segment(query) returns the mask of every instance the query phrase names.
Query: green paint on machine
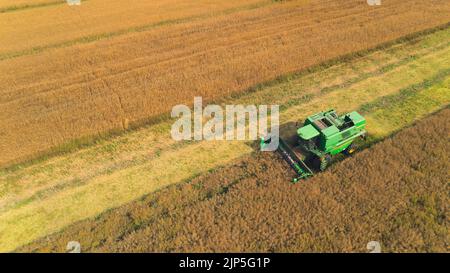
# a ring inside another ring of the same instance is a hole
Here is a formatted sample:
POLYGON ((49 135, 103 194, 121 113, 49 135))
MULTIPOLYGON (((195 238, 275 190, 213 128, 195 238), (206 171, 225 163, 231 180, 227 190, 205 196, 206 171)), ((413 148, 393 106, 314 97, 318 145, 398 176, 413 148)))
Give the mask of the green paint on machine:
MULTIPOLYGON (((299 176, 294 179, 295 182, 313 175, 313 170, 324 171, 331 161, 331 157, 340 153, 344 153, 348 155, 353 153, 355 149, 354 141, 359 138, 365 139, 366 133, 365 127, 366 123, 365 118, 355 111, 339 116, 334 109, 309 116, 305 121, 301 127, 297 129, 295 138, 285 139, 280 138, 280 144, 278 150, 299 176)), ((270 140, 270 139, 261 142, 261 146, 267 144, 270 140)))

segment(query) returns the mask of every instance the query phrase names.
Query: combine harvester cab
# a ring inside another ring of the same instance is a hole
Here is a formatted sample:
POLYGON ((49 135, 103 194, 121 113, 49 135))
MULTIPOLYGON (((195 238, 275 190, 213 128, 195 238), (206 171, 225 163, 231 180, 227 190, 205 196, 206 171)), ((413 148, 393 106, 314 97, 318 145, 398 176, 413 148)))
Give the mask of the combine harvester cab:
MULTIPOLYGON (((299 180, 307 178, 313 175, 315 171, 323 171, 327 168, 331 161, 332 156, 342 153, 349 155, 355 151, 354 141, 358 138, 365 138, 366 132, 365 128, 366 124, 366 120, 358 112, 353 112, 340 116, 333 110, 318 113, 308 117, 300 128, 296 128, 296 136, 284 139, 280 137, 278 150, 283 157, 296 172, 298 177, 294 178, 293 182, 298 182, 299 180)), ((263 138, 261 141, 261 148, 272 140, 263 138)))

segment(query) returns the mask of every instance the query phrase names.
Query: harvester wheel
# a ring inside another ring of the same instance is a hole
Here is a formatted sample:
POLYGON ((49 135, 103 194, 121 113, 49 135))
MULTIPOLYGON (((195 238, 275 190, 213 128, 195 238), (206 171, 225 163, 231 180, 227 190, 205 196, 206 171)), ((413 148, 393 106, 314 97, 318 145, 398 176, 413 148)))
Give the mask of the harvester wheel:
POLYGON ((355 148, 356 148, 354 144, 353 143, 351 144, 344 150, 344 154, 348 156, 354 153, 355 152, 355 148))
POLYGON ((321 157, 317 156, 314 156, 312 163, 314 168, 315 169, 320 171, 324 171, 328 166, 331 161, 331 157, 330 155, 326 155, 321 157))
POLYGON ((326 155, 320 159, 320 171, 325 171, 329 164, 330 164, 331 160, 331 156, 330 155, 326 155))

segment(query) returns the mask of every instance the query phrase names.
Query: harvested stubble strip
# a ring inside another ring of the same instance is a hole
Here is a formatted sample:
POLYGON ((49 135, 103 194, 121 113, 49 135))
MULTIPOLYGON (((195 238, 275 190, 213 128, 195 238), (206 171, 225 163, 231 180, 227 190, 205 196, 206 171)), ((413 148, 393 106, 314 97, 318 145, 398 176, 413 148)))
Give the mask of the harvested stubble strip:
POLYGON ((408 34, 446 23, 450 20, 450 4, 446 1, 434 1, 433 5, 419 1, 392 0, 375 9, 362 1, 347 0, 343 1, 314 1, 308 4, 294 2, 241 12, 199 22, 168 26, 115 39, 46 52, 37 55, 7 60, 0 63, 0 108, 0 124, 3 129, 0 139, 1 156, 0 166, 28 159, 47 152, 51 149, 69 141, 83 137, 96 136, 111 130, 124 130, 124 124, 139 125, 169 111, 174 105, 182 103, 190 104, 194 95, 201 95, 207 100, 216 100, 228 95, 243 91, 257 84, 287 73, 300 70, 332 58, 359 50, 363 50, 408 34))
POLYGON ((64 251, 66 242, 76 237, 83 241, 86 251, 149 252, 158 251, 193 252, 213 251, 226 252, 265 252, 269 251, 296 252, 366 251, 366 244, 373 240, 379 241, 384 252, 401 252, 446 251, 449 234, 446 222, 449 200, 446 188, 449 164, 447 152, 449 148, 448 139, 444 137, 450 131, 450 110, 447 108, 386 140, 332 166, 330 170, 303 182, 293 185, 288 182, 293 173, 280 157, 274 154, 259 154, 248 157, 233 165, 196 178, 191 182, 169 188, 106 214, 96 219, 75 224, 62 232, 47 237, 23 248, 18 251, 64 251))

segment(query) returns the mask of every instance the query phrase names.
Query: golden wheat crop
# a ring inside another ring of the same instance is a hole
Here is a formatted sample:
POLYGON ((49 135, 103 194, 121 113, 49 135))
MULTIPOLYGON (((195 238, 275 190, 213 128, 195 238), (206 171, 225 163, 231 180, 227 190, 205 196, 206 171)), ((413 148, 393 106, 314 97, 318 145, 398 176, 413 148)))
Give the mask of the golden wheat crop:
POLYGON ((307 4, 303 1, 272 5, 193 22, 171 25, 91 43, 75 45, 67 48, 50 49, 40 53, 0 61, 0 123, 2 130, 0 137, 0 166, 30 158, 71 140, 87 136, 94 136, 110 130, 123 130, 124 122, 136 125, 167 112, 175 105, 181 103, 191 104, 194 95, 201 95, 208 101, 246 90, 252 86, 283 74, 299 70, 354 51, 363 50, 408 34, 447 23, 450 18, 450 4, 446 1, 434 1, 432 5, 417 0, 407 1, 395 0, 383 2, 381 7, 370 7, 363 1, 347 0, 343 1, 315 1, 307 4))

